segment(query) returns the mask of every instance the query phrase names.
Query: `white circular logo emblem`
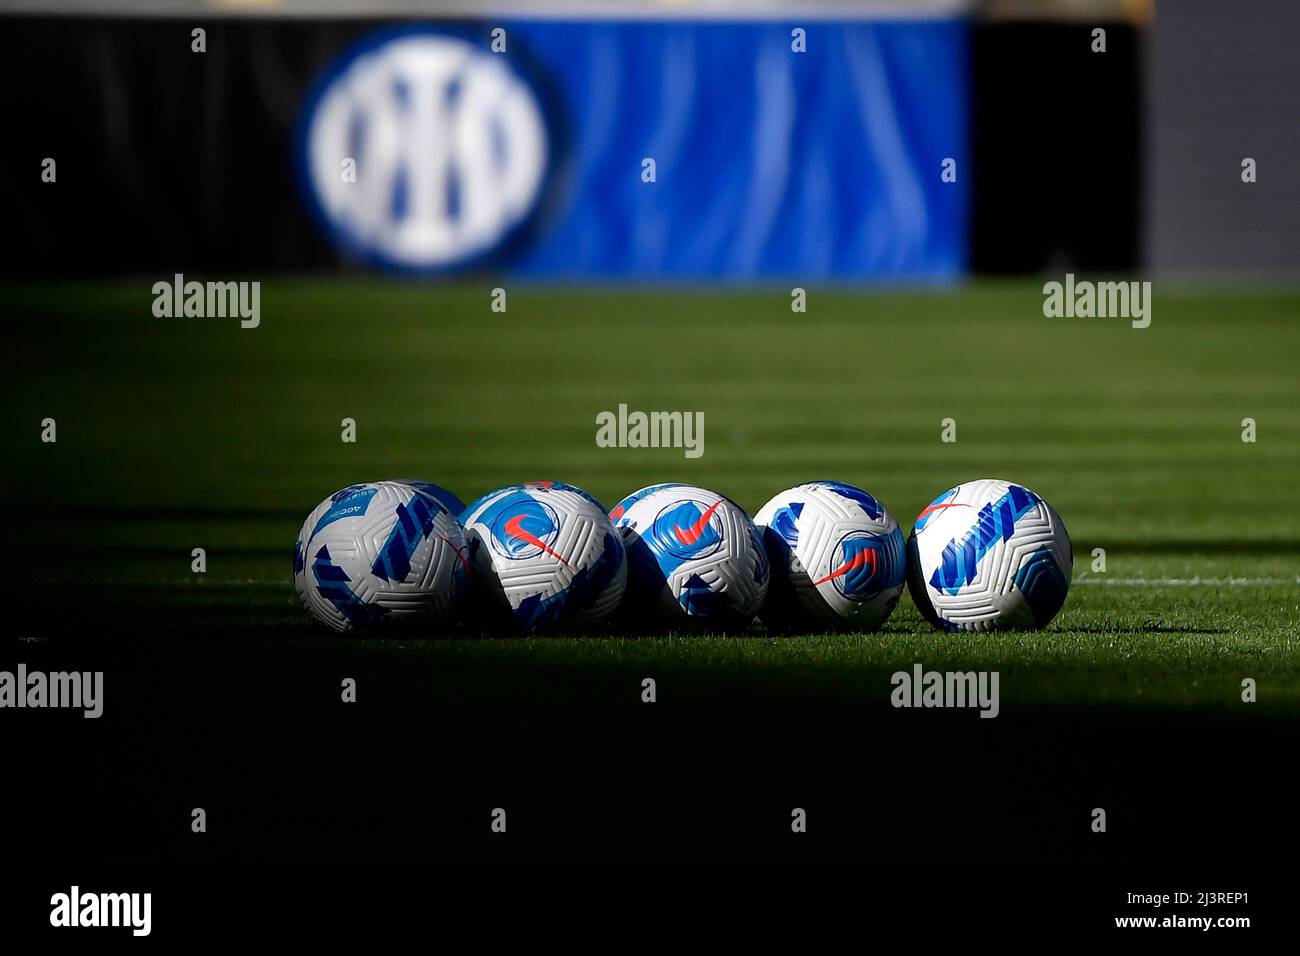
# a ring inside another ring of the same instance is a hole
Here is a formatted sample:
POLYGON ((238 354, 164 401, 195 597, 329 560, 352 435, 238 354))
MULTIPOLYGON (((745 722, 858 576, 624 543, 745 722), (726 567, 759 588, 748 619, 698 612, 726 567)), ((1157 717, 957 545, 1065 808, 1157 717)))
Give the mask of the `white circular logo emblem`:
POLYGON ((306 106, 300 144, 303 177, 311 200, 336 242, 354 254, 393 268, 439 271, 465 264, 492 251, 528 216, 537 201, 547 162, 546 128, 535 95, 523 79, 509 68, 504 58, 458 37, 423 32, 402 34, 366 44, 342 59, 306 106))

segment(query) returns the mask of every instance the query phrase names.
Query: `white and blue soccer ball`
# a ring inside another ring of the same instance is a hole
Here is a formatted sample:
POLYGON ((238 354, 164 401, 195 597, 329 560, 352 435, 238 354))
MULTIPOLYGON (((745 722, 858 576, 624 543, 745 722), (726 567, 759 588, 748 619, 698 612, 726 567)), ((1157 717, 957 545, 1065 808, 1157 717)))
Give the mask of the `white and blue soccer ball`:
POLYGON ((609 513, 628 551, 629 573, 628 617, 651 617, 669 626, 695 625, 716 629, 739 629, 749 624, 761 606, 768 589, 770 565, 757 528, 743 509, 719 493, 692 486, 668 483, 647 487, 627 497, 609 513))
POLYGON ((1041 497, 1021 486, 1002 480, 984 479, 965 483, 939 495, 918 517, 908 542, 908 586, 916 606, 931 623, 940 629, 981 631, 1017 628, 1040 628, 1050 622, 1064 604, 1072 576, 1072 547, 1062 519, 1041 497))
POLYGON ((766 545, 772 569, 772 583, 760 617, 771 627, 786 630, 878 629, 889 617, 901 596, 905 581, 906 553, 904 537, 890 512, 870 494, 852 485, 831 481, 814 481, 782 491, 766 503, 754 518, 766 545))
POLYGON ((626 587, 627 565, 623 544, 599 501, 577 487, 557 482, 536 482, 503 487, 480 498, 465 508, 461 516, 476 573, 476 584, 481 605, 526 634, 544 630, 591 628, 607 617, 618 605, 626 587))
POLYGON ((340 632, 368 630, 400 623, 422 623, 435 631, 450 625, 456 602, 469 577, 468 551, 456 515, 419 482, 381 481, 352 485, 326 498, 307 516, 294 547, 294 583, 304 608, 318 621, 340 632))

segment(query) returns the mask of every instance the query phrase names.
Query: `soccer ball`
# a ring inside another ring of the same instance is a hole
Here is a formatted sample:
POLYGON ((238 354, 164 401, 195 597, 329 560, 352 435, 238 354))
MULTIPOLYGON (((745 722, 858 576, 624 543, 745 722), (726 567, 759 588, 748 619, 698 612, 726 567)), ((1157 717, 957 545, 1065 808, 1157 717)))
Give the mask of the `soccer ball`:
POLYGON ((773 628, 788 630, 843 629, 874 630, 890 616, 903 591, 906 561, 905 541, 890 512, 866 491, 841 482, 819 481, 798 485, 771 498, 754 519, 762 534, 772 566, 772 582, 761 616, 773 628))
POLYGON ((505 487, 489 493, 466 507, 461 515, 475 568, 480 600, 497 617, 528 633, 561 627, 579 629, 595 626, 617 607, 626 587, 627 567, 623 545, 598 500, 571 484, 536 482, 505 487))
POLYGON ((313 618, 342 633, 420 619, 436 628, 449 625, 456 600, 468 578, 469 562, 463 534, 454 514, 432 494, 409 482, 384 481, 351 485, 326 499, 311 512, 298 535, 294 557, 294 584, 304 606, 313 618))
POLYGON ((1062 519, 1042 498, 1027 489, 1007 481, 987 479, 962 484, 938 496, 918 517, 908 542, 907 584, 916 606, 933 625, 949 631, 1044 627, 1057 613, 1065 601, 1072 574, 1072 547, 1062 519))
POLYGON ((629 565, 628 617, 651 615, 671 625, 693 625, 735 629, 746 627, 760 607, 768 589, 769 563, 758 531, 744 510, 724 496, 701 488, 671 483, 647 487, 628 496, 610 513, 627 549, 629 565))

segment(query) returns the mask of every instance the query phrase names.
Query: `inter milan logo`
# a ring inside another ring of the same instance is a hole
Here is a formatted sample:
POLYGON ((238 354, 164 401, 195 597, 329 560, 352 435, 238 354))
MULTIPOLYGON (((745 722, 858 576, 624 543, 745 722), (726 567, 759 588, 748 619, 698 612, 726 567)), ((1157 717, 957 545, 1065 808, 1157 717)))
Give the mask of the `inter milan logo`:
POLYGON ((353 254, 397 269, 430 271, 457 267, 492 251, 528 216, 536 203, 547 163, 547 139, 542 115, 532 90, 509 66, 507 60, 463 39, 425 31, 407 31, 365 43, 338 65, 306 107, 300 144, 303 174, 314 209, 339 244, 353 254))

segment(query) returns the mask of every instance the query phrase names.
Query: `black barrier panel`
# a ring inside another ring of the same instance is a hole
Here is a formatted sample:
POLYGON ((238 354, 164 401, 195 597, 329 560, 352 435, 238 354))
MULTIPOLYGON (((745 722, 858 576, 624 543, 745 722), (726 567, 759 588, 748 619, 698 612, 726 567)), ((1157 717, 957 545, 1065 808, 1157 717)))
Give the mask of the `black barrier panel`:
POLYGON ((972 120, 975 182, 971 265, 976 273, 1004 273, 1132 270, 1139 266, 1142 161, 1141 30, 1124 23, 1080 24, 1002 23, 976 26, 973 53, 974 114, 972 120), (1106 52, 1093 52, 1093 29, 1105 29, 1106 52))
POLYGON ((305 214, 290 160, 297 110, 312 78, 346 43, 375 26, 367 21, 315 22, 184 19, 162 21, 8 19, 0 33, 0 86, 11 92, 3 157, 7 222, 0 243, 0 273, 15 276, 96 276, 177 271, 293 270, 335 267, 339 259, 305 214), (40 181, 41 161, 48 156, 57 161, 57 189, 40 181), (198 25, 206 30, 207 53, 191 53, 191 30, 198 25))

